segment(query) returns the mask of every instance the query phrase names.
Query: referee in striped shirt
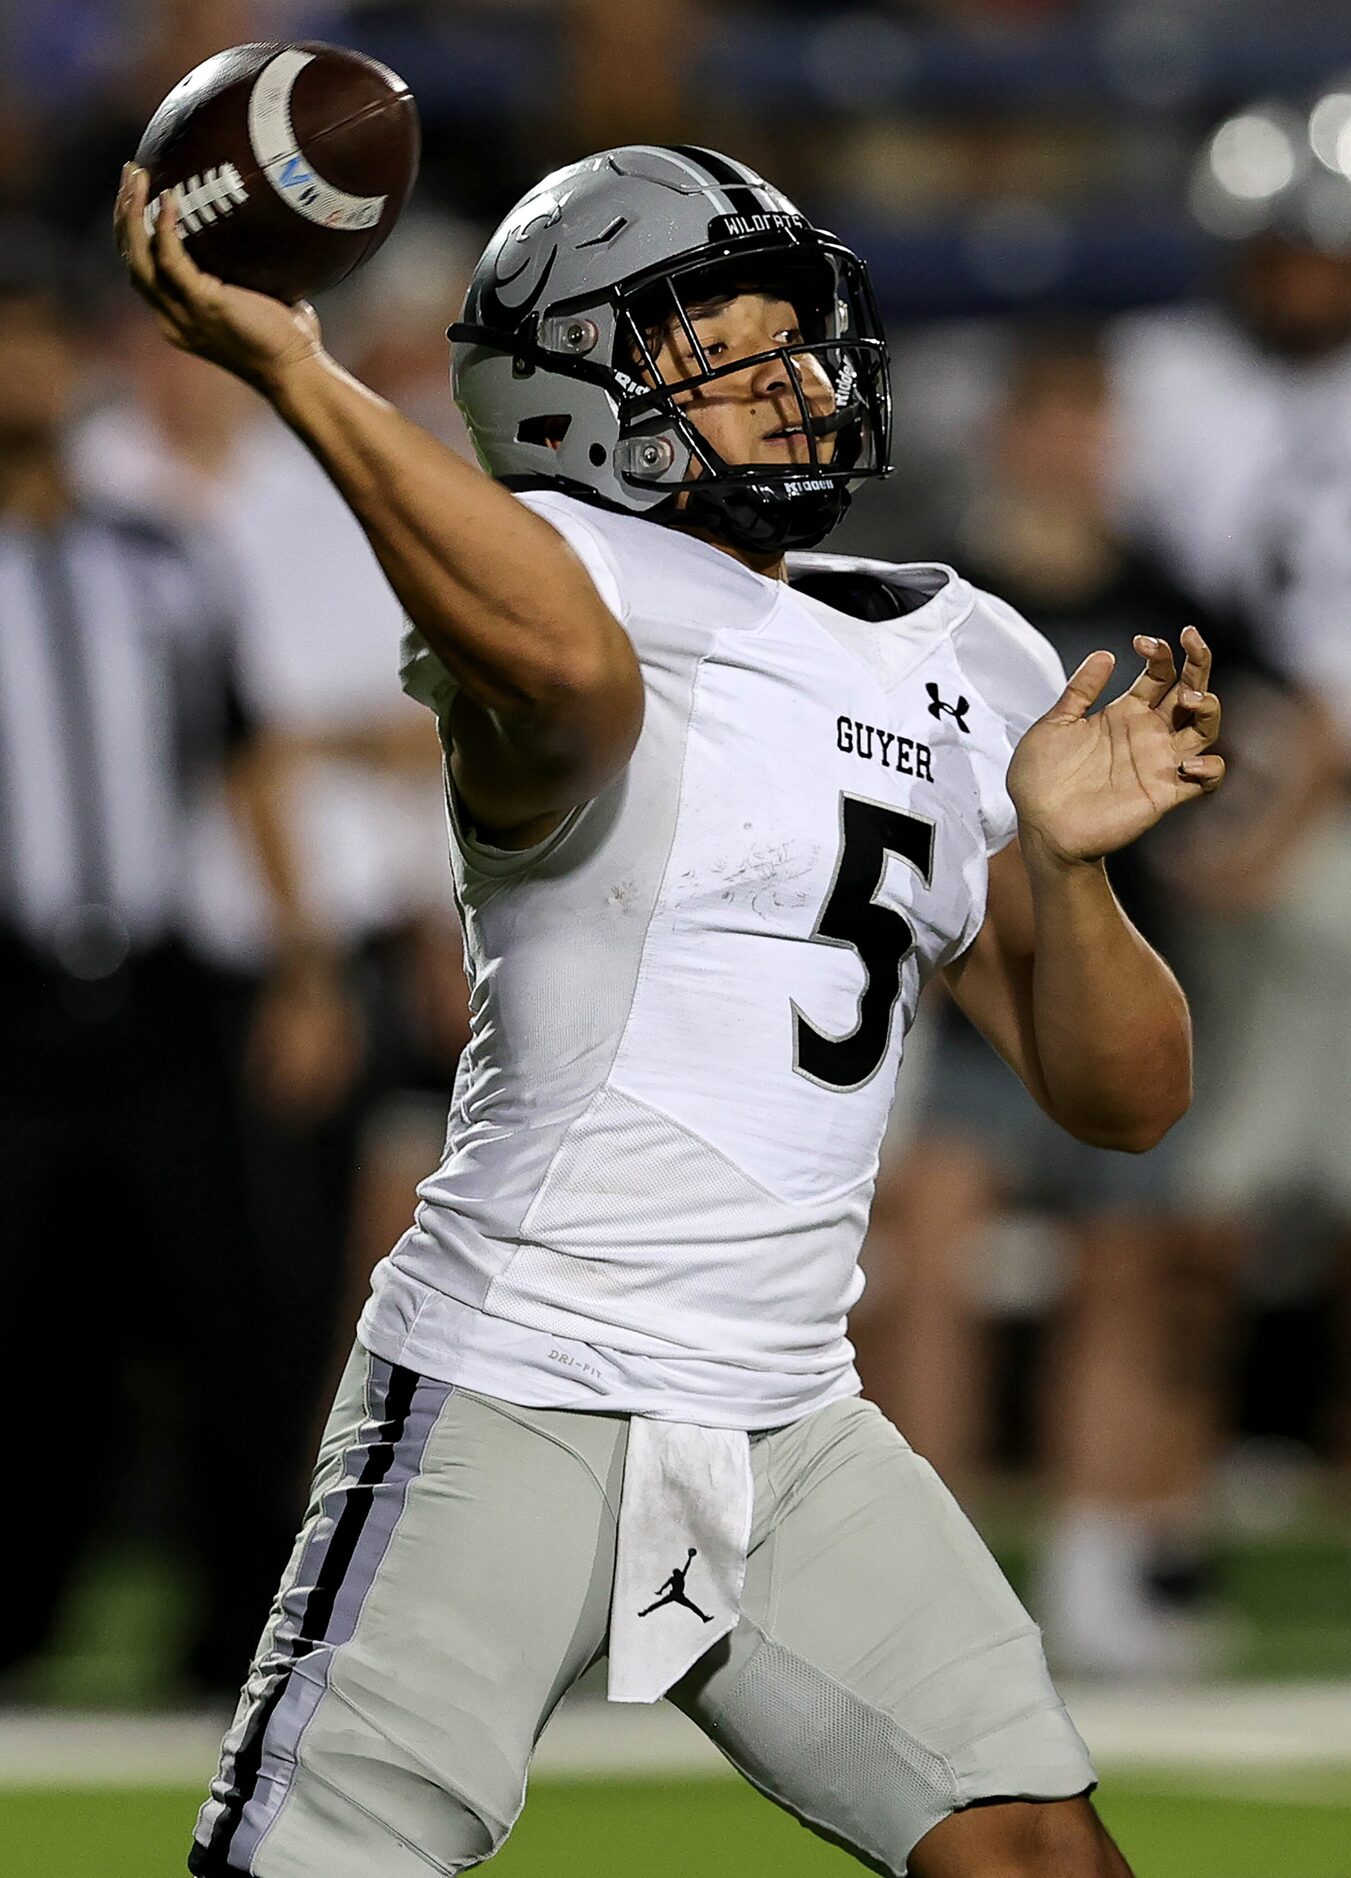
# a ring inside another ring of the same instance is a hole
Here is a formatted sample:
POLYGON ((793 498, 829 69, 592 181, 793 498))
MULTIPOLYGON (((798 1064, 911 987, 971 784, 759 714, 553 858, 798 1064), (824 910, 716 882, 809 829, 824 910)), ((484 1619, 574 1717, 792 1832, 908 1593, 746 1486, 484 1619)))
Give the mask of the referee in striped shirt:
POLYGON ((275 780, 256 743, 233 667, 233 595, 187 538, 81 502, 63 472, 63 434, 82 364, 58 283, 0 278, 0 1221, 0 1301, 14 1432, 7 1616, 0 1640, 0 1676, 33 1659, 48 1639, 74 1566, 132 1470, 128 1399, 154 1402, 178 1464, 173 1478, 174 1536, 194 1562, 202 1615, 185 1667, 202 1689, 238 1683, 252 1650, 254 1621, 294 1525, 290 1466, 307 1431, 237 1425, 245 1368, 265 1402, 267 1365, 286 1366, 286 1331, 246 1225, 237 1107, 241 1053, 230 1028, 239 993, 186 942, 187 831, 202 784, 227 776, 272 888, 285 968, 262 1002, 273 1036, 300 1036, 308 1075, 324 1060, 304 1015, 341 1004, 337 965, 313 939, 298 908, 275 780), (290 998, 292 1021, 278 1023, 278 999, 290 998))

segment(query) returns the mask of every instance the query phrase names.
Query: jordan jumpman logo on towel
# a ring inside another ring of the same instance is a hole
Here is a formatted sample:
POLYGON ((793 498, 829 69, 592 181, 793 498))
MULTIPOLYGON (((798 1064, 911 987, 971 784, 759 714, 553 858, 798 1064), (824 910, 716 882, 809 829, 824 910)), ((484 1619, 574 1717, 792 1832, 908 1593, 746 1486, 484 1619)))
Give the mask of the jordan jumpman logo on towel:
POLYGON ((689 1547, 685 1566, 676 1566, 661 1587, 656 1601, 637 1613, 638 1617, 644 1617, 668 1605, 679 1604, 691 1610, 705 1623, 713 1621, 711 1614, 704 1613, 686 1594, 685 1585, 690 1564, 697 1555, 697 1548, 689 1547))

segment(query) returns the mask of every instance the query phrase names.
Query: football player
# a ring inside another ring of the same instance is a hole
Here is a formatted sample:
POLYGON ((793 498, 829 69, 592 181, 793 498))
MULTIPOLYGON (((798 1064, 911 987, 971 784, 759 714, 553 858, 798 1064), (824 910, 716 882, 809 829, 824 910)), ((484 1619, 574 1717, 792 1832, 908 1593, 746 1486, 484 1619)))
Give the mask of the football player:
POLYGON ((452 867, 465 925, 474 1033, 455 1086, 444 1164, 422 1186, 415 1224, 380 1268, 321 1449, 312 1500, 196 1833, 193 1872, 348 1878, 463 1870, 492 1856, 521 1808, 532 1745, 564 1692, 605 1654, 612 1700, 675 1700, 762 1791, 876 1870, 941 1878, 976 1872, 1106 1878, 1128 1871, 1091 1808, 1092 1764, 1050 1682, 1036 1629, 935 1473, 859 1393, 845 1325, 891 1091, 921 984, 936 971, 1053 1117, 1082 1139, 1132 1152, 1156 1142, 1189 1101, 1191 1033, 1180 988, 1114 902, 1101 859, 1222 779, 1208 648, 1188 629, 1181 672, 1162 640, 1138 641, 1143 668, 1128 694, 1091 716, 1113 661, 1094 653, 1067 682, 1047 644, 1014 611, 942 566, 898 567, 814 555, 859 480, 885 472, 889 407, 886 352, 863 263, 745 166, 700 149, 628 146, 554 173, 513 210, 487 248, 452 336, 456 390, 488 475, 458 460, 333 364, 314 317, 200 274, 167 213, 145 234, 145 175, 129 170, 118 203, 122 252, 168 338, 247 379, 316 453, 367 532, 410 619, 403 682, 435 712, 444 743, 452 867))

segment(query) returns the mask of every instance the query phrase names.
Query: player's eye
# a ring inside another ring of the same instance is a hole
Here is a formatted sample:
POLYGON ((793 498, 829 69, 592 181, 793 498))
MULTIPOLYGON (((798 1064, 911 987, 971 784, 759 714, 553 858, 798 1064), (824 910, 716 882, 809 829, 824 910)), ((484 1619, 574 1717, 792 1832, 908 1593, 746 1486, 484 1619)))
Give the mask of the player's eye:
POLYGON ((697 349, 682 332, 674 341, 674 355, 681 369, 691 373, 701 368, 701 358, 711 360, 726 350, 725 342, 699 334, 696 328, 697 349))

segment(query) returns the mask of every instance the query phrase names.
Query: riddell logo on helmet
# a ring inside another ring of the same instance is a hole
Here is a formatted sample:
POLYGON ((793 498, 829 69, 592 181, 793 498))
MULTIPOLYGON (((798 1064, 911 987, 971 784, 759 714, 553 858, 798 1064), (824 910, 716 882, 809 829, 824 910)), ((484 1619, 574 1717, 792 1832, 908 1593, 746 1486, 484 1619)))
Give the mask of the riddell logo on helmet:
POLYGON ((777 213, 760 213, 752 215, 726 215, 713 218, 709 227, 709 238, 713 240, 735 237, 801 229, 807 225, 804 217, 795 214, 777 213))
POLYGON ((768 499, 794 499, 805 494, 819 494, 833 491, 837 485, 828 477, 794 477, 791 482, 773 485, 754 483, 747 485, 754 495, 768 499))

